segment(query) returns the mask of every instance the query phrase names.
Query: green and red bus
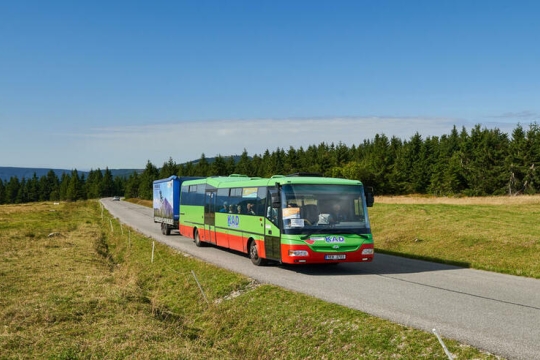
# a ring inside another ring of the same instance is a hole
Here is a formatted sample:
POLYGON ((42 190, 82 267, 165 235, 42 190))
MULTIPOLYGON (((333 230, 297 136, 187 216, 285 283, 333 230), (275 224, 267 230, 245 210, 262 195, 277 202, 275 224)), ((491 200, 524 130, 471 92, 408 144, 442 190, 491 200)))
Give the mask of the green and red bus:
POLYGON ((214 245, 246 253, 255 265, 264 265, 270 261, 286 264, 309 264, 355 262, 369 262, 373 260, 374 248, 367 208, 373 205, 373 191, 365 188, 360 181, 316 176, 311 174, 275 175, 268 179, 234 174, 226 177, 212 177, 182 182, 180 197, 180 217, 179 230, 182 235, 194 239, 196 246, 214 245))

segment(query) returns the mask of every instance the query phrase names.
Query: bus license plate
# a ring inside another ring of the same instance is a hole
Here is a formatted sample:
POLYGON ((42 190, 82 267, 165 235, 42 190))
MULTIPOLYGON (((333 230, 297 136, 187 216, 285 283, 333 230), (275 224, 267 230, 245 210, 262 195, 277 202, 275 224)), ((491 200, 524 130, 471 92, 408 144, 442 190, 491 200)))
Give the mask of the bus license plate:
POLYGON ((340 254, 338 255, 325 255, 325 260, 342 260, 346 259, 346 255, 344 254, 340 254))

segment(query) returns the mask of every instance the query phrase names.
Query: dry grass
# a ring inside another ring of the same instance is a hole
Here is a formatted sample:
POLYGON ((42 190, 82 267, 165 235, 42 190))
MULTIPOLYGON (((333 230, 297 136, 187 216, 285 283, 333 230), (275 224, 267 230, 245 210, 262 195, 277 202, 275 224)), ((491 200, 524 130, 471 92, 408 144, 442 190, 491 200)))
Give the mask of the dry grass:
POLYGON ((126 357, 143 358, 156 358, 172 354, 176 357, 188 357, 202 350, 189 342, 178 344, 177 338, 185 328, 183 322, 161 321, 152 314, 152 302, 145 297, 136 274, 115 263, 109 252, 106 234, 96 221, 96 212, 80 204, 66 203, 57 206, 43 203, 38 205, 12 206, 2 206, 0 212, 0 240, 3 249, 0 267, 1 281, 0 320, 1 327, 0 348, 0 358, 122 358, 126 357))
POLYGON ((131 199, 126 199, 126 201, 139 205, 145 206, 150 208, 154 205, 153 204, 152 200, 146 200, 135 198, 129 198, 131 199))
MULTIPOLYGON (((94 201, 57 205, 46 203, 21 206, 0 206, 0 359, 230 359, 348 359, 352 358, 445 359, 444 353, 434 335, 378 319, 356 311, 272 286, 256 286, 248 279, 178 253, 163 245, 156 243, 154 263, 150 261, 151 241, 110 218, 101 219, 98 205, 94 201), (205 301, 190 272, 195 271, 209 301, 205 301)), ((494 357, 453 341, 446 340, 447 347, 459 358, 489 359, 494 357)))
POLYGON ((524 276, 540 278, 540 228, 537 223, 540 213, 540 196, 469 198, 408 197, 379 197, 370 213, 376 248, 379 252, 385 252, 405 256, 449 263, 475 268, 524 276))
POLYGON ((391 204, 439 204, 462 205, 540 205, 540 195, 535 195, 529 196, 525 195, 521 196, 501 196, 479 197, 442 197, 414 195, 408 196, 376 196, 376 203, 391 204))

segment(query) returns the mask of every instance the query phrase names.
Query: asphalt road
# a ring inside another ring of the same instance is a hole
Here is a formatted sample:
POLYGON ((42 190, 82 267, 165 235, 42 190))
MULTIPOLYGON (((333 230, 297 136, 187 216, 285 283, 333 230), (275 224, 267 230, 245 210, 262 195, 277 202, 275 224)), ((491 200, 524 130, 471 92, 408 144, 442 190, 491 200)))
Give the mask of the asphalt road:
POLYGON ((454 339, 508 359, 540 359, 540 280, 526 278, 462 268, 380 254, 376 254, 373 263, 343 264, 336 266, 278 266, 257 267, 252 265, 248 257, 241 254, 213 247, 197 248, 191 239, 183 237, 174 232, 169 236, 162 235, 159 224, 153 222, 152 209, 122 201, 115 201, 111 199, 101 199, 106 209, 123 223, 152 238, 191 255, 254 279, 261 283, 269 283, 362 311, 384 319, 430 332, 435 328, 441 336, 454 339))

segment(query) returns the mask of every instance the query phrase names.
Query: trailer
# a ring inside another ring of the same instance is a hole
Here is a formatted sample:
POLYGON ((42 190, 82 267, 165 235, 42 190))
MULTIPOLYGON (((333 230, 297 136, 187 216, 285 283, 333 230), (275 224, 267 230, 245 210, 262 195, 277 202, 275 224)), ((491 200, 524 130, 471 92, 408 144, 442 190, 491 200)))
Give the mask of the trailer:
POLYGON ((161 223, 161 230, 164 235, 170 235, 172 229, 179 230, 179 208, 180 190, 182 182, 188 180, 198 179, 198 177, 179 177, 174 175, 168 178, 153 181, 153 203, 154 223, 161 223))

